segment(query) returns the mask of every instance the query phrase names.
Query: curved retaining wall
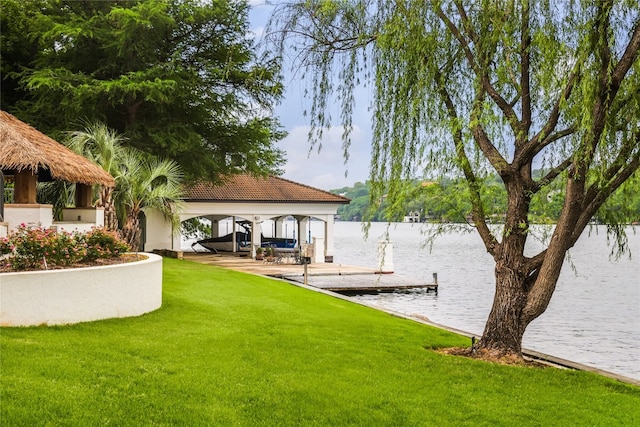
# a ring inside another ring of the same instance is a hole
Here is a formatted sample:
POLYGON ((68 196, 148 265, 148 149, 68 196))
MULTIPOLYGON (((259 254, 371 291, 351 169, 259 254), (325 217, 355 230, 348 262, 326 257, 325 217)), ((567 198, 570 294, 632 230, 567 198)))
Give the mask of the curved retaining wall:
POLYGON ((29 272, 0 273, 0 326, 25 326, 70 324, 105 319, 138 316, 160 308, 162 301, 162 259, 159 255, 144 253, 146 259, 134 262, 105 266, 29 272))

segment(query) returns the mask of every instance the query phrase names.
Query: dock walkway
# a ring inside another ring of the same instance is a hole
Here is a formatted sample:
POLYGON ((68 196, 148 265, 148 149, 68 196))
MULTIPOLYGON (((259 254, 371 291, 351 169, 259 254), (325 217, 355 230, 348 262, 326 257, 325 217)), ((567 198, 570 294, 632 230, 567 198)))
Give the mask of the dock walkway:
MULTIPOLYGON (((307 284, 320 289, 337 292, 348 293, 358 293, 391 292, 396 290, 417 289, 423 289, 437 292, 437 284, 424 282, 394 274, 381 274, 375 269, 371 268, 329 263, 315 263, 307 265, 307 284)), ((280 263, 265 263, 248 257, 198 252, 184 252, 184 258, 190 260, 206 264, 215 265, 239 271, 279 278, 304 284, 304 265, 280 263)))
MULTIPOLYGON (((311 286, 330 291, 344 293, 366 293, 391 292, 399 290, 416 289, 423 289, 437 292, 437 284, 433 283, 420 283, 412 279, 394 274, 344 274, 340 275, 310 275, 307 279, 307 284, 311 286)), ((283 276, 286 280, 304 283, 304 275, 297 275, 295 276, 283 276)))

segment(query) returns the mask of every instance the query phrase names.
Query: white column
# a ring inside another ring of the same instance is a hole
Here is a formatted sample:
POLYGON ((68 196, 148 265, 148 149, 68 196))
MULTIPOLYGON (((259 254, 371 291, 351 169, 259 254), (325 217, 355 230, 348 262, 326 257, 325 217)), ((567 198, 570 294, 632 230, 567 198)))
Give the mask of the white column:
POLYGON ((257 215, 252 215, 251 242, 251 257, 255 259, 255 252, 256 248, 261 246, 261 238, 262 234, 261 223, 261 217, 257 215))
POLYGON ((220 236, 219 229, 219 220, 214 216, 210 215, 208 216, 204 216, 207 220, 211 221, 211 235, 208 237, 218 237, 220 236))
POLYGON ((325 219, 324 225, 325 229, 325 249, 324 253, 325 257, 329 257, 333 260, 334 252, 334 219, 333 215, 327 215, 325 219))
POLYGON ((283 222, 284 217, 276 217, 275 219, 274 217, 275 229, 275 235, 272 237, 284 237, 283 222))
POLYGON ((300 239, 299 232, 299 224, 300 224, 297 218, 294 215, 294 222, 292 225, 293 228, 292 233, 292 237, 296 242, 296 244, 299 244, 300 239))
POLYGON ((298 229, 299 233, 298 244, 300 245, 304 243, 309 243, 313 242, 309 238, 309 233, 310 217, 298 217, 299 224, 298 229))
POLYGON ((238 251, 237 244, 236 224, 236 217, 234 216, 232 216, 232 242, 233 240, 232 248, 232 252, 234 252, 234 253, 238 251))
POLYGON ((324 238, 320 237, 313 237, 314 254, 313 261, 315 263, 325 263, 325 245, 324 238))
MULTIPOLYGON (((153 212, 156 219, 155 222, 164 225, 164 229, 167 233, 167 237, 172 241, 169 249, 176 251, 182 251, 182 233, 178 230, 174 230, 171 222, 162 216, 155 210, 153 212)), ((168 249, 163 246, 161 242, 155 243, 148 238, 145 244, 145 250, 150 251, 154 249, 168 249)), ((153 236, 155 231, 148 226, 153 222, 150 220, 150 216, 147 212, 147 225, 148 223, 147 233, 148 237, 153 236)))

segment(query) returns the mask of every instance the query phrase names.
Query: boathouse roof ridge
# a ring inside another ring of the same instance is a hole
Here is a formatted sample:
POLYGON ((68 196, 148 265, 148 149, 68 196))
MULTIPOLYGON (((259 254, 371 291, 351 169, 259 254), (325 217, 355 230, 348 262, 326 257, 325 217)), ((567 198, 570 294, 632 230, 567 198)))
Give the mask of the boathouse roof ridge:
POLYGON ((350 199, 333 193, 272 175, 265 177, 257 177, 247 174, 239 174, 231 177, 226 181, 218 185, 206 182, 199 182, 186 189, 185 201, 190 202, 256 202, 289 203, 303 202, 318 203, 329 203, 348 204, 350 199))

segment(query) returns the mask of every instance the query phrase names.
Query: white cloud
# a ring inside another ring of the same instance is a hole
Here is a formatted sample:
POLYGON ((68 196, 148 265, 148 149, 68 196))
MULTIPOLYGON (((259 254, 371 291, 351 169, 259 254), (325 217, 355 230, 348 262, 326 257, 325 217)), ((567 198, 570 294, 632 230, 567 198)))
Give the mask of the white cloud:
POLYGON ((288 136, 279 143, 279 147, 286 151, 287 162, 284 177, 293 181, 327 190, 353 185, 357 181, 364 182, 368 176, 368 167, 370 160, 370 149, 369 136, 358 126, 354 127, 351 137, 350 158, 346 165, 344 161, 341 138, 343 131, 343 127, 334 127, 330 129, 325 129, 322 141, 322 148, 319 153, 316 147, 309 153, 310 145, 308 138, 309 126, 296 126, 289 131, 288 136), (348 173, 346 178, 344 172, 348 173))

